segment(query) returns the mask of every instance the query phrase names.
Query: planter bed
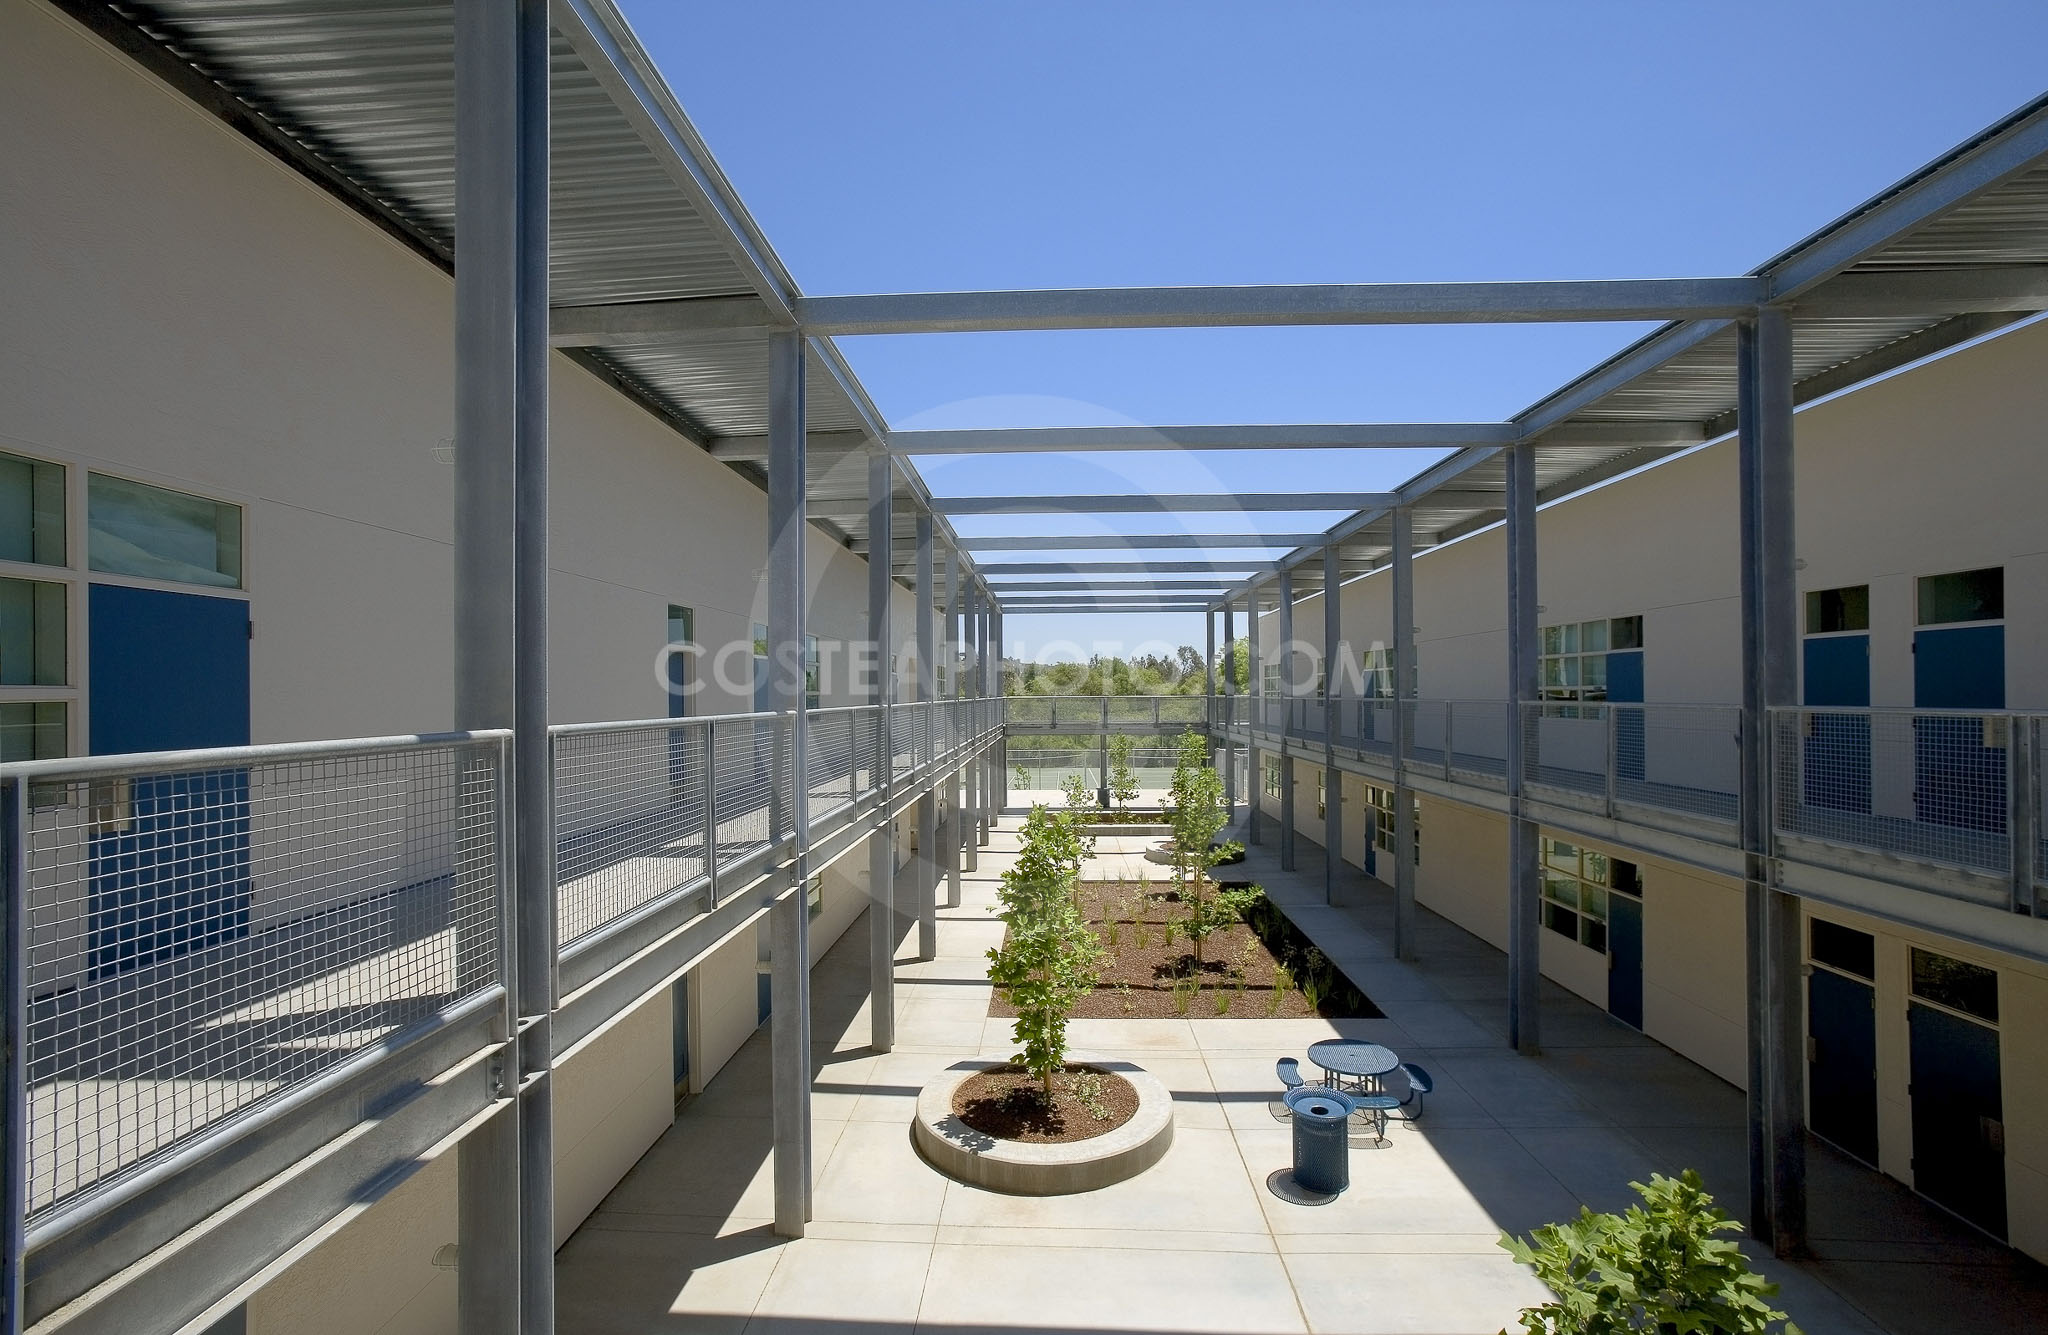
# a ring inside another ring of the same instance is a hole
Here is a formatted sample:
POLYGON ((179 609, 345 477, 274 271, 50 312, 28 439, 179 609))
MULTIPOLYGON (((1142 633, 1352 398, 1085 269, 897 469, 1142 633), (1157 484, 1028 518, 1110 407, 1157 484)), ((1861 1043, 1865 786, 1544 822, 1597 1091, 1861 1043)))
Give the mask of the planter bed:
POLYGON ((919 1095, 912 1137, 920 1153, 939 1171, 971 1185, 1020 1195, 1057 1195, 1093 1190, 1136 1175, 1160 1159, 1172 1143, 1172 1096, 1158 1080, 1130 1062, 1102 1059, 1069 1062, 1069 1074, 1091 1071, 1117 1080, 1130 1091, 1131 1110, 1107 1119, 1108 1130, 1076 1139, 1037 1141, 1001 1138, 973 1127, 958 1111, 963 1087, 969 1087, 969 1102, 990 1077, 1012 1069, 1006 1062, 968 1061, 957 1063, 927 1084, 919 1095))

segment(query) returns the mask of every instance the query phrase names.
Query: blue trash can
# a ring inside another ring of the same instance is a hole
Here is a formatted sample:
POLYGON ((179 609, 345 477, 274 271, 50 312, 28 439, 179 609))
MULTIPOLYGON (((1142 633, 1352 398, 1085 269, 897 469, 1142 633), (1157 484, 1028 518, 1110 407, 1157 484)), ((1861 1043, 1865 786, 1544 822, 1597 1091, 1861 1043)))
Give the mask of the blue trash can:
POLYGON ((1342 1193, 1349 1185, 1348 1150, 1348 1120, 1355 1106, 1350 1096, 1339 1090, 1317 1086, 1306 1086, 1288 1092, 1284 1100, 1291 1112, 1293 1164, 1292 1169, 1296 1183, 1306 1190, 1331 1194, 1342 1193))

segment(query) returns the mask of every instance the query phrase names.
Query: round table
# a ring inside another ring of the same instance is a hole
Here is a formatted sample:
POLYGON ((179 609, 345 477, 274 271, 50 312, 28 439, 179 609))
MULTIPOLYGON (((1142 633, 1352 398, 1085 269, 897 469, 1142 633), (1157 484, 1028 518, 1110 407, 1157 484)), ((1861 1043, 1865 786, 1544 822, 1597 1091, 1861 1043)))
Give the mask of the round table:
POLYGON ((1399 1065, 1398 1055, 1385 1046, 1358 1039, 1329 1039, 1310 1045, 1307 1055, 1312 1063, 1326 1071, 1326 1084, 1330 1083, 1330 1076, 1342 1076, 1357 1079, 1374 1079, 1392 1071, 1399 1065))

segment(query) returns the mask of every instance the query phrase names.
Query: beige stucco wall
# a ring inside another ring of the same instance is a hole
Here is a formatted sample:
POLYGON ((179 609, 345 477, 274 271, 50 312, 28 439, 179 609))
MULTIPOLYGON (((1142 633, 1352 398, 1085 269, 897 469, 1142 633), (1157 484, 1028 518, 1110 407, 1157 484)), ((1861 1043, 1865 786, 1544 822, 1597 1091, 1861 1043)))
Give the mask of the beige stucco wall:
POLYGON ((670 989, 664 986, 558 1057, 554 1072, 555 1243, 558 1248, 674 1120, 673 1000, 670 989))
POLYGON ((1636 855, 1644 886, 1643 997, 1645 1033, 1740 1088, 1746 1086, 1746 1011, 1744 890, 1739 882, 1636 855))
MULTIPOLYGON (((0 315, 0 447, 73 466, 102 469, 244 505, 246 586, 252 603, 252 733, 256 742, 436 730, 452 724, 452 283, 449 278, 42 4, 19 0, 0 9, 0 109, 11 123, 38 126, 9 152, 10 189, 0 201, 7 308, 0 315)), ((551 712, 559 722, 661 716, 667 708, 656 665, 670 603, 693 607, 700 645, 744 642, 765 614, 766 501, 762 491, 559 354, 551 358, 551 712)), ((812 631, 828 643, 865 634, 866 563, 815 529, 808 544, 812 631)), ((747 693, 711 689, 689 706, 692 714, 749 710, 747 693)), ((897 590, 893 639, 911 639, 911 596, 897 590)), ((857 702, 843 671, 829 682, 826 705, 857 702)))

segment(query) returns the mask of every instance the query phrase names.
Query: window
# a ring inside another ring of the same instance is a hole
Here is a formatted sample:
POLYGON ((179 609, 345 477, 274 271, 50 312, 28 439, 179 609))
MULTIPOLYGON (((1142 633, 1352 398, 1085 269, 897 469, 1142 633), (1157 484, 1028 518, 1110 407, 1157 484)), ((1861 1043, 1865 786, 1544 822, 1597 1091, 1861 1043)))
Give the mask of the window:
POLYGON ((820 916, 823 910, 823 894, 822 875, 815 875, 809 879, 806 889, 806 902, 807 918, 813 920, 820 916))
POLYGON ((819 709, 821 676, 819 642, 816 636, 807 635, 805 639, 804 659, 806 709, 819 709))
MULTIPOLYGON (((1375 849, 1392 854, 1397 847, 1395 790, 1367 784, 1366 790, 1367 804, 1373 815, 1369 835, 1375 849)), ((1421 818, 1419 798, 1411 798, 1413 805, 1411 816, 1413 835, 1411 861, 1419 867, 1420 857, 1421 818)))
POLYGON ((1264 791, 1266 796, 1277 799, 1281 797, 1282 772, 1280 760, 1276 757, 1268 756, 1263 758, 1263 771, 1264 791))
POLYGON ((1276 697, 1282 694, 1283 688, 1281 670, 1279 663, 1265 663, 1262 670, 1263 692, 1267 697, 1276 697))
POLYGON ((34 702, 0 702, 0 763, 63 757, 67 751, 68 723, 68 705, 60 701, 38 701, 34 702))
POLYGON ((62 466, 0 452, 0 560, 45 565, 67 565, 65 514, 65 471, 62 466))
POLYGON ((2001 620, 2003 616, 2003 569, 1991 568, 1919 578, 1917 585, 1918 624, 1924 625, 2001 620))
POLYGON ((1639 897, 1641 893, 1640 871, 1634 863, 1545 836, 1542 840, 1542 921, 1548 929, 1604 954, 1607 948, 1608 895, 1613 890, 1639 897))
POLYGON ((91 570, 179 582, 236 588, 242 583, 242 513, 238 506, 99 474, 88 475, 88 551, 91 570))
POLYGON ((1326 772, 1319 769, 1316 773, 1316 811, 1317 819, 1322 820, 1327 818, 1326 793, 1326 772))
POLYGON ((1872 935, 1817 918, 1809 921, 1809 956, 1812 961, 1837 971, 1868 980, 1875 980, 1875 943, 1872 935))
POLYGON ((669 717, 679 718, 687 716, 688 690, 688 655, 675 651, 678 646, 688 646, 694 642, 693 609, 678 605, 667 605, 665 644, 669 649, 664 660, 664 677, 667 687, 669 717))
POLYGON ((1541 632, 1541 687, 1543 699, 1563 701, 1598 701, 1607 699, 1607 655, 1610 650, 1640 649, 1643 644, 1643 627, 1640 615, 1544 627, 1541 632))
POLYGON ((1861 631, 1869 630, 1869 585, 1858 585, 1829 590, 1809 591, 1806 595, 1806 634, 1816 634, 1861 631))
POLYGON ((1390 699, 1393 695, 1393 662, 1390 650, 1384 647, 1374 647, 1365 652, 1361 660, 1362 687, 1365 698, 1374 699, 1390 699))
POLYGON ((1999 1018, 1997 976, 1994 970, 1916 948, 1911 951, 1911 991, 1914 996, 1995 1024, 1999 1018))
POLYGON ((63 686, 68 684, 67 660, 68 627, 66 586, 60 583, 0 577, 0 686, 63 686))

